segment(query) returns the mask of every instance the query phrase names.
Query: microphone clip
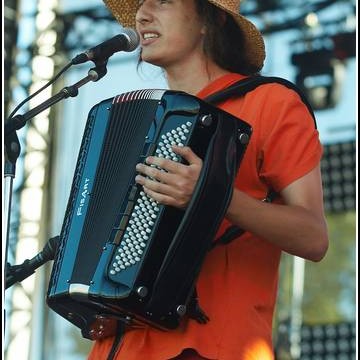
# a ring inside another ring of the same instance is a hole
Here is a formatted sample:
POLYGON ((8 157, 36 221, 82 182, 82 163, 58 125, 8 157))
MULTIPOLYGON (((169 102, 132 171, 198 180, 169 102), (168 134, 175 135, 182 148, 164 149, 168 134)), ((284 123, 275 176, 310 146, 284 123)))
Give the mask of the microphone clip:
POLYGON ((34 269, 29 266, 30 260, 28 259, 21 264, 19 265, 12 265, 9 263, 6 264, 6 276, 5 289, 9 288, 11 286, 17 282, 20 282, 25 279, 31 275, 35 273, 35 269, 34 269))

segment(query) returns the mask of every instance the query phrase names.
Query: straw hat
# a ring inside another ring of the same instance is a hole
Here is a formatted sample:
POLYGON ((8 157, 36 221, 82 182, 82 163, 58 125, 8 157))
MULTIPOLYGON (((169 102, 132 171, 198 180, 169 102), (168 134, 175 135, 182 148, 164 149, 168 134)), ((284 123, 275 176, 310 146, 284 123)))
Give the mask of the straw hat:
MULTIPOLYGON (((239 13, 240 4, 241 0, 207 0, 212 4, 222 9, 233 17, 241 30, 244 34, 245 48, 247 62, 260 70, 262 68, 265 57, 265 48, 263 38, 261 34, 254 24, 239 13)), ((118 22, 124 27, 131 27, 135 28, 135 17, 138 7, 139 0, 103 0, 106 5, 110 10, 118 22)))

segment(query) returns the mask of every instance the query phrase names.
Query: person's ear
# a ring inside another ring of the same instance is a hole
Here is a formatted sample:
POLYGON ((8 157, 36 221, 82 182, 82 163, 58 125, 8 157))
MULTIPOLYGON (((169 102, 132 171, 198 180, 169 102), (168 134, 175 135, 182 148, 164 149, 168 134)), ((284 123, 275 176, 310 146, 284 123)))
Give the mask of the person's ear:
POLYGON ((207 27, 205 23, 204 23, 201 29, 201 35, 205 35, 207 30, 207 27))

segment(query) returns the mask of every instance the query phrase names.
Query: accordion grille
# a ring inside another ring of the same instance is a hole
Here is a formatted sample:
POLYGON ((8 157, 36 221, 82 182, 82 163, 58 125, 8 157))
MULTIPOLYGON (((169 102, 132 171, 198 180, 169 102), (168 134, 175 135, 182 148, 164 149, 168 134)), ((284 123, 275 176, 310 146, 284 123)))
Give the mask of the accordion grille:
POLYGON ((72 276, 72 282, 88 283, 94 273, 98 259, 103 247, 103 239, 109 237, 119 213, 119 207, 127 193, 135 171, 134 164, 138 161, 143 149, 145 136, 148 130, 148 123, 153 117, 158 101, 141 101, 135 100, 130 102, 121 102, 113 104, 99 160, 92 192, 95 196, 90 195, 88 211, 82 233, 78 250, 81 256, 87 256, 86 263, 91 265, 84 267, 75 267, 72 276))

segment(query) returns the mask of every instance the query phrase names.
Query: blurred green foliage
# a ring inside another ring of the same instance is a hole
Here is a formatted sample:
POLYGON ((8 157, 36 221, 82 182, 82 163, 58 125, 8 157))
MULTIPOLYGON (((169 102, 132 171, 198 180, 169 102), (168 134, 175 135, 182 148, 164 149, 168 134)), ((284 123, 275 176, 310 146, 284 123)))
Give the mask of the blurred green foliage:
MULTIPOLYGON (((303 322, 310 324, 332 323, 342 321, 351 321, 355 320, 356 307, 356 241, 356 214, 354 210, 349 212, 331 214, 327 214, 327 218, 329 237, 329 248, 325 257, 321 262, 315 263, 308 261, 305 262, 304 288, 303 295, 302 314, 303 322)), ((280 271, 279 293, 275 324, 286 319, 290 316, 292 295, 293 257, 284 253, 282 260, 280 271)))

